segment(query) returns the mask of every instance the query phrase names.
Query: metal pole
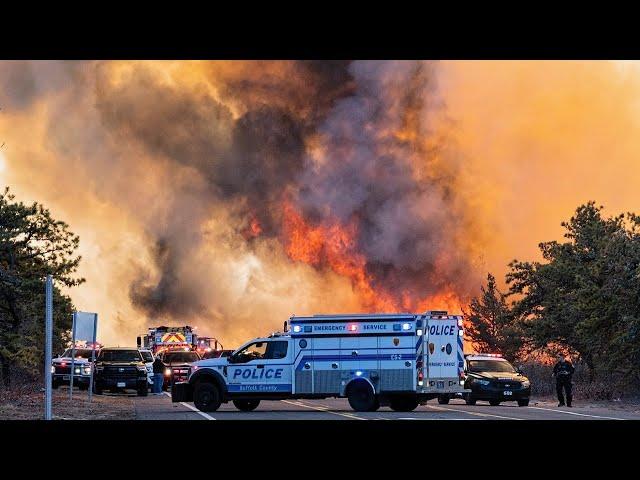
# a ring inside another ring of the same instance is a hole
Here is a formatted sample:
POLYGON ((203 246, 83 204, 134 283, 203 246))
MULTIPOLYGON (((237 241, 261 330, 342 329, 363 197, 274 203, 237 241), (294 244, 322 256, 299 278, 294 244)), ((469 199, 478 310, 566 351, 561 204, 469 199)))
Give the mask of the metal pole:
POLYGON ((47 275, 45 286, 45 294, 46 298, 45 303, 45 308, 46 312, 45 317, 45 412, 44 416, 45 420, 52 420, 52 376, 51 372, 52 360, 52 338, 53 334, 52 297, 52 275, 47 275))
POLYGON ((75 311, 72 317, 72 337, 71 360, 70 378, 69 389, 69 399, 72 400, 73 389, 74 381, 75 359, 74 360, 75 354, 75 350, 76 324, 77 316, 75 311))
POLYGON ((91 368, 90 372, 90 383, 88 393, 88 397, 90 403, 92 400, 92 396, 94 377, 95 352, 95 348, 97 337, 97 324, 98 316, 96 313, 94 316, 93 340, 92 345, 92 350, 90 368, 91 368))

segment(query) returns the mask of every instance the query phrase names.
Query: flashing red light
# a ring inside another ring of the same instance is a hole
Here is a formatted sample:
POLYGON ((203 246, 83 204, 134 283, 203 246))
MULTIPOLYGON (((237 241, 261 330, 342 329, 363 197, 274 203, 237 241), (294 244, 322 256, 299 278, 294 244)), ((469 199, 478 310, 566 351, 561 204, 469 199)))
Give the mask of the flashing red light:
POLYGON ((348 330, 353 332, 357 331, 358 327, 357 324, 351 324, 348 326, 348 330))
POLYGON ((422 371, 421 370, 418 374, 418 380, 421 381, 423 380, 424 376, 422 371))

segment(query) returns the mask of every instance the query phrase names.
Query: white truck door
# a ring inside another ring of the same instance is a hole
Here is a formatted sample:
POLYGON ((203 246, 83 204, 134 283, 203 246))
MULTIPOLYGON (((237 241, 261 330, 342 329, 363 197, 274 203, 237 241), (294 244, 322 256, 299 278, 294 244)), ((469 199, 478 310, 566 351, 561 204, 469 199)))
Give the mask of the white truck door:
POLYGON ((268 342, 264 363, 265 375, 266 383, 271 387, 269 391, 281 393, 292 393, 292 359, 293 351, 291 339, 273 339, 268 342))
POLYGON ((459 349, 458 342, 458 322, 456 316, 444 316, 441 318, 429 318, 428 323, 427 345, 428 347, 428 376, 429 386, 437 389, 448 388, 452 386, 457 386, 459 381, 458 358, 458 353, 459 349))
POLYGON ((292 371, 290 357, 289 339, 271 339, 252 342, 234 355, 236 362, 228 365, 228 389, 230 393, 290 393, 292 389, 292 371))

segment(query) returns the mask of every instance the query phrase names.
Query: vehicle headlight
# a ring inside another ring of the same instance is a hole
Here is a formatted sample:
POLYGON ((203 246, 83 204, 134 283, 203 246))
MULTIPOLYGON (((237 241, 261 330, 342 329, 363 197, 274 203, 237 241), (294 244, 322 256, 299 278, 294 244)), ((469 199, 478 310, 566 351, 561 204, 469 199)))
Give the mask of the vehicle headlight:
POLYGON ((490 384, 490 381, 481 379, 477 379, 474 381, 481 385, 486 386, 490 384))
POLYGON ((75 367, 74 370, 74 374, 80 374, 80 367, 75 367))
POLYGON ((170 376, 171 374, 171 370, 170 368, 166 368, 164 373, 166 377, 167 376, 170 376))
POLYGON ((146 366, 138 366, 137 368, 139 372, 145 372, 146 374, 146 366))
POLYGON ((85 375, 90 375, 91 373, 91 367, 84 367, 83 370, 85 375))
POLYGON ((52 365, 51 368, 51 373, 55 373, 55 366, 52 365))
POLYGON ((523 381, 522 383, 522 387, 525 388, 529 388, 530 386, 530 381, 523 381))

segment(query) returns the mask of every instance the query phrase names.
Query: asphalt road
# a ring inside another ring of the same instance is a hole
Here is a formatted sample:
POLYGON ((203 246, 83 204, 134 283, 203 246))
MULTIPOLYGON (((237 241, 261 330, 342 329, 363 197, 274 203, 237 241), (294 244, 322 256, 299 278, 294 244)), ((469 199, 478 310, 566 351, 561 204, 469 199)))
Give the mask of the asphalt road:
POLYGON ((347 420, 355 421, 364 420, 542 420, 618 420, 633 419, 640 420, 640 409, 622 409, 606 407, 599 407, 579 404, 572 408, 558 407, 548 402, 534 402, 528 407, 519 407, 514 402, 494 407, 480 401, 476 406, 468 406, 462 401, 454 400, 448 405, 439 405, 436 400, 431 400, 427 406, 419 406, 414 412, 395 412, 385 406, 376 412, 355 412, 350 408, 346 399, 302 400, 263 401, 254 412, 240 412, 231 403, 223 404, 218 411, 207 414, 196 410, 192 403, 172 403, 168 393, 159 396, 135 397, 136 420, 198 420, 202 421, 219 420, 347 420))

